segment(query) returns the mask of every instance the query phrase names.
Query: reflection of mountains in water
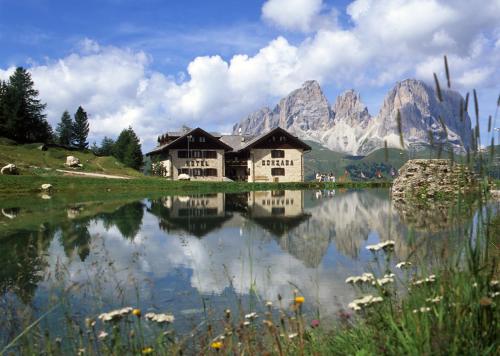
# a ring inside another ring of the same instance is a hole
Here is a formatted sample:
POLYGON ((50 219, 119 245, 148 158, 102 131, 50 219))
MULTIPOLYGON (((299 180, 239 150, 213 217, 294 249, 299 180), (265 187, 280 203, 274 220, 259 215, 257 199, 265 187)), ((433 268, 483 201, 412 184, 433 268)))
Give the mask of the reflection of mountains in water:
POLYGON ((268 191, 231 194, 194 195, 187 197, 168 197, 152 201, 149 211, 160 219, 159 223, 161 228, 168 232, 182 231, 201 237, 222 227, 236 214, 241 215, 245 220, 254 222, 268 233, 270 238, 275 239, 282 249, 301 260, 309 267, 318 267, 327 251, 331 241, 335 243, 337 250, 343 254, 352 257, 357 257, 360 249, 371 233, 376 233, 381 240, 392 239, 402 242, 402 233, 404 229, 399 222, 397 213, 392 210, 387 191, 354 191, 336 195, 327 199, 321 199, 312 207, 304 210, 304 194, 308 194, 308 198, 326 196, 297 190, 298 191, 268 191))

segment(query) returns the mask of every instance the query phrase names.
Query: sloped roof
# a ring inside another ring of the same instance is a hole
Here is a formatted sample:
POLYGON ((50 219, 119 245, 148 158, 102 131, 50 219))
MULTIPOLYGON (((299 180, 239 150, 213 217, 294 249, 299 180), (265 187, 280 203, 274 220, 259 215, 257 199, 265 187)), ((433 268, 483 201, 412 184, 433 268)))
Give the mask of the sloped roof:
POLYGON ((306 151, 310 151, 311 147, 295 136, 294 136, 285 130, 279 127, 267 131, 267 132, 257 136, 245 135, 222 135, 215 133, 209 133, 200 128, 196 128, 182 133, 178 132, 167 132, 170 137, 180 133, 179 137, 170 142, 157 147, 145 155, 149 155, 160 152, 180 142, 185 137, 196 132, 201 133, 222 145, 226 151, 238 152, 249 149, 262 142, 272 135, 278 133, 286 136, 298 146, 306 151))
POLYGON ((254 138, 254 136, 248 135, 222 135, 220 139, 220 140, 228 145, 233 148, 233 151, 238 151, 244 147, 246 146, 246 144, 254 138))
POLYGON ((220 137, 216 137, 202 129, 198 127, 189 131, 184 132, 182 135, 172 141, 162 145, 155 148, 151 151, 145 154, 148 156, 155 153, 158 153, 170 147, 175 145, 185 138, 186 136, 191 135, 197 133, 202 134, 213 141, 221 145, 225 150, 229 151, 233 150, 232 147, 223 142, 219 139, 220 137))
POLYGON ((287 131, 281 128, 281 127, 277 127, 269 131, 258 136, 257 136, 251 140, 243 147, 239 150, 244 150, 249 149, 262 142, 267 138, 272 135, 279 132, 280 133, 286 136, 291 139, 296 143, 303 149, 306 151, 310 151, 311 147, 298 138, 299 137, 294 136, 287 131))

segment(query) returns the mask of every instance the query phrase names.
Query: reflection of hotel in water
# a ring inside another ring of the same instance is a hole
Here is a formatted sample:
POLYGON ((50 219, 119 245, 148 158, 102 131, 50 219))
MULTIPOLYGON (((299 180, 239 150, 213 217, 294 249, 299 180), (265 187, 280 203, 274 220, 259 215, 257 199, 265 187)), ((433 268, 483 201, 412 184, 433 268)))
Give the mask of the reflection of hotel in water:
POLYGON ((304 212, 303 200, 304 192, 299 190, 295 191, 270 191, 229 194, 220 193, 184 196, 170 196, 151 202, 150 212, 160 218, 160 227, 167 232, 172 232, 179 230, 201 237, 220 227, 231 218, 240 218, 252 220, 270 232, 279 235, 298 225, 309 217, 304 212))

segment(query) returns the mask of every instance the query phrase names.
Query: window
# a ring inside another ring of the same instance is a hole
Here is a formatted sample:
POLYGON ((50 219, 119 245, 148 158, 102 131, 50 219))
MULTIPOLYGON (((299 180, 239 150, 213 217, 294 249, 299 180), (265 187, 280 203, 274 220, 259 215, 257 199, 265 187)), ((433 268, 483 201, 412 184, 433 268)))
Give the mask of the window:
POLYGON ((189 169, 187 168, 182 168, 178 169, 178 175, 183 174, 188 174, 189 176, 189 169))
POLYGON ((206 142, 206 138, 204 137, 199 137, 199 142, 206 142))
POLYGON ((283 150, 272 150, 271 153, 271 157, 274 158, 284 158, 285 156, 285 151, 283 150))
POLYGON ((285 215, 285 208, 283 207, 273 207, 271 210, 271 215, 277 216, 281 216, 285 215))
POLYGON ((194 150, 190 152, 192 158, 201 158, 202 156, 202 151, 198 150, 194 150))
POLYGON ((208 158, 212 159, 213 158, 217 158, 217 152, 212 150, 207 150, 209 151, 203 151, 203 158, 208 158))
POLYGON ((203 170, 204 172, 204 176, 210 177, 211 176, 217 176, 217 169, 213 168, 207 168, 203 170))
POLYGON ((285 192, 284 190, 281 190, 277 191, 271 191, 271 196, 274 197, 280 197, 285 196, 285 192))
POLYGON ((192 172, 193 176, 202 176, 202 169, 198 168, 194 168, 193 170, 192 168, 192 172))
POLYGON ((283 168, 272 168, 271 171, 272 176, 284 176, 285 174, 285 169, 283 168))

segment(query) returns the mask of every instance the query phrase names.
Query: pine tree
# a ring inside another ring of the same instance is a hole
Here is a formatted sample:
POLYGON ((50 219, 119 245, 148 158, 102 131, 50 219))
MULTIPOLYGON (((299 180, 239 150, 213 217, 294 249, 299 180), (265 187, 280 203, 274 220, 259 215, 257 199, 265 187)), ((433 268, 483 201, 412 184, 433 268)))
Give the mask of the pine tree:
POLYGON ((99 150, 99 154, 103 156, 109 156, 113 155, 113 151, 115 143, 115 142, 113 139, 106 136, 105 136, 101 142, 101 146, 99 150))
POLYGON ((73 132, 72 143, 80 149, 84 149, 88 147, 87 139, 89 132, 89 125, 88 118, 87 114, 81 106, 79 106, 74 116, 75 118, 73 126, 73 132))
POLYGON ((39 93, 34 87, 34 83, 31 78, 31 76, 23 67, 18 67, 15 72, 11 75, 7 84, 3 89, 2 99, 3 113, 3 125, 6 136, 19 142, 46 142, 51 141, 53 136, 52 129, 46 120, 46 116, 43 112, 46 107, 37 97, 39 93))
POLYGON ((70 145, 72 141, 73 135, 73 122, 70 115, 68 111, 64 111, 64 112, 61 117, 61 121, 58 124, 56 130, 58 139, 58 143, 62 145, 70 145))
POLYGON ((116 158, 127 166, 138 170, 142 167, 143 161, 143 156, 140 142, 137 136, 131 127, 127 128, 129 129, 124 129, 120 134, 114 146, 113 150, 113 154, 116 158))
POLYGON ((5 138, 7 135, 7 130, 6 123, 7 121, 6 102, 7 84, 3 81, 0 80, 0 137, 4 136, 5 138))

